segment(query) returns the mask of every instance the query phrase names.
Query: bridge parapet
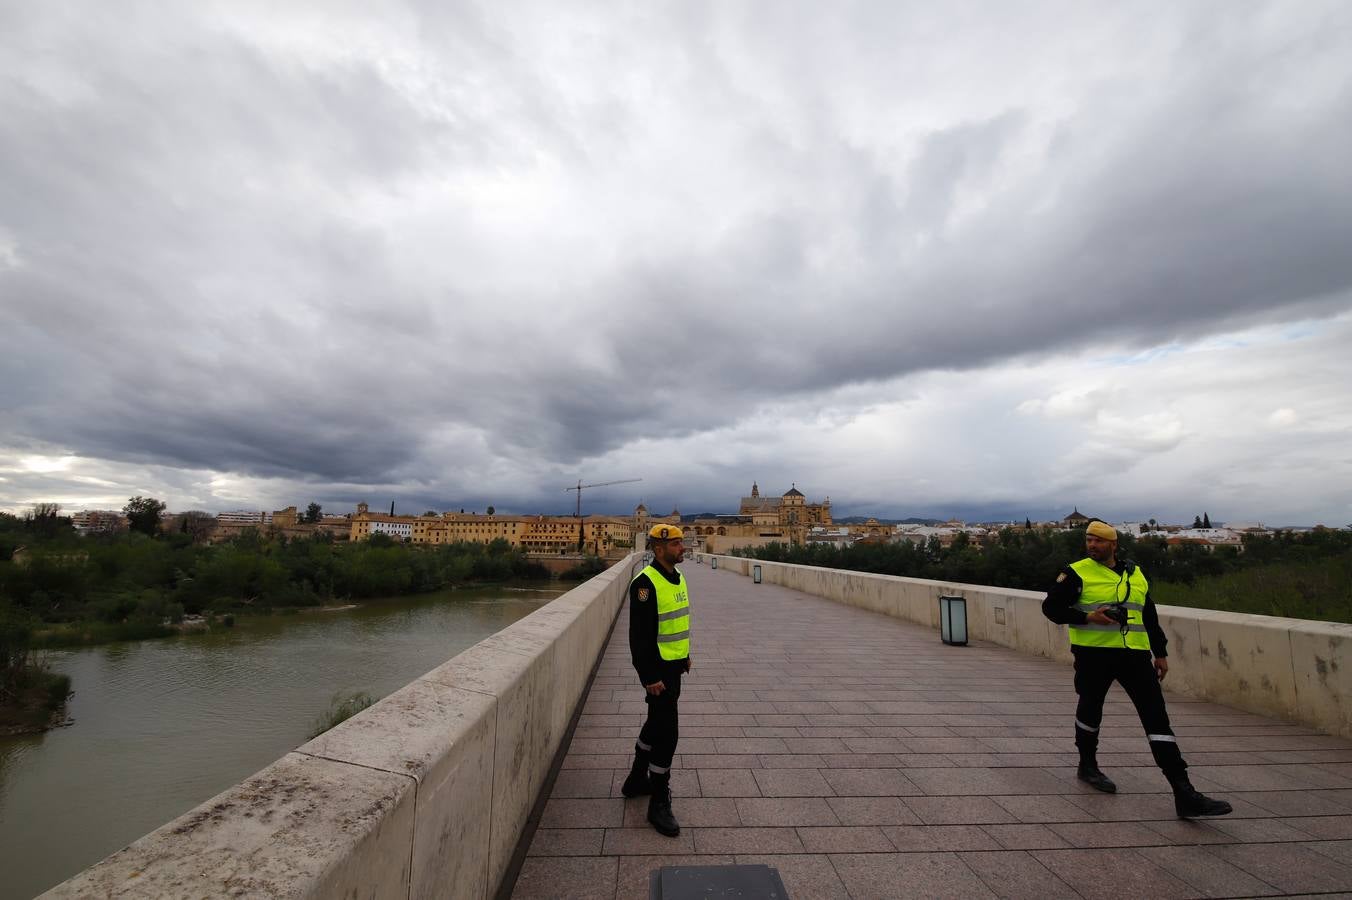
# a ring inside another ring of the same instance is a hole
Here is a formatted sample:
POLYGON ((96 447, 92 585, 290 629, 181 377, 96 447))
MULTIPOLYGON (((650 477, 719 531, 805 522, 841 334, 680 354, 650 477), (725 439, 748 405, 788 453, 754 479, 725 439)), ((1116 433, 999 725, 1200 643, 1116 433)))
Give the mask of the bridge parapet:
MULTIPOLYGON (((1170 670, 1165 686, 1173 692, 1309 725, 1331 734, 1352 736, 1352 625, 1160 605, 1160 623, 1169 639, 1170 670)), ((969 637, 1066 662, 1072 660, 1064 627, 1048 622, 1040 611, 1044 593, 717 556, 719 569, 750 576, 752 564, 761 566, 763 581, 939 629, 939 595, 954 595, 966 598, 969 637)), ((700 554, 706 564, 715 556, 700 554)))
POLYGON ((627 559, 495 634, 221 794, 48 892, 45 897, 235 895, 282 897, 480 897, 492 895, 500 885, 624 597, 629 567, 627 559))

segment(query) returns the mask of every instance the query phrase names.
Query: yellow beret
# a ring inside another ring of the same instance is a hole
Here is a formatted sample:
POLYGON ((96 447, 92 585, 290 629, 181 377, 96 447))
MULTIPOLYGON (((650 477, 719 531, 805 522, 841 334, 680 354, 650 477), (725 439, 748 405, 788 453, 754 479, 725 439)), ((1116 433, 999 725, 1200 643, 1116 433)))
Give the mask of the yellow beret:
POLYGON ((1093 535, 1102 539, 1116 542, 1118 538, 1116 530, 1102 521, 1092 521, 1086 529, 1086 535, 1093 535))
POLYGON ((648 535, 651 540, 678 540, 683 538, 683 533, 680 527, 672 525, 667 525, 659 524, 652 527, 649 532, 648 535))

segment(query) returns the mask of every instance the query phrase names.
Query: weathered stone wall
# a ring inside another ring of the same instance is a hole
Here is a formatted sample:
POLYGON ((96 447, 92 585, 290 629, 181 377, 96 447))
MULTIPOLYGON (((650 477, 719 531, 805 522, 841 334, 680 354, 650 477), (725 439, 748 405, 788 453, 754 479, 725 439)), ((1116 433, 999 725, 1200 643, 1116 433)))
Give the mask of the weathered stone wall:
POLYGON ((50 891, 49 897, 192 896, 479 898, 492 895, 502 880, 532 808, 622 602, 633 558, 629 558, 468 650, 246 780, 50 891))
MULTIPOLYGON (((1165 684, 1168 690, 1309 725, 1332 734, 1352 736, 1352 625, 1167 606, 1159 606, 1161 624, 1169 639, 1170 670, 1165 684)), ((1042 593, 792 565, 718 556, 718 569, 750 576, 753 565, 761 565, 764 581, 939 629, 938 599, 941 595, 965 597, 970 637, 1067 662, 1071 660, 1065 628, 1048 622, 1041 614, 1042 593)), ((714 557, 701 554, 697 560, 708 566, 714 557)))

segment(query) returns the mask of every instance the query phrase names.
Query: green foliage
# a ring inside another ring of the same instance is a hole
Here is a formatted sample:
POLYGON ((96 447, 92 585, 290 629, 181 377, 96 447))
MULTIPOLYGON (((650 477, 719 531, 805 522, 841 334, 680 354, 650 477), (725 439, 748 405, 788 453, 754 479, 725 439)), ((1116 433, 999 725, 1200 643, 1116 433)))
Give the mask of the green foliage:
POLYGON ((34 505, 31 511, 25 516, 24 521, 25 530, 31 535, 43 539, 49 539, 65 533, 72 533, 73 528, 72 519, 60 516, 60 505, 55 503, 39 503, 34 505))
POLYGON ((128 519, 130 530, 152 537, 158 533, 161 513, 165 510, 166 504, 154 498, 138 496, 129 499, 128 503, 123 509, 123 513, 128 519))
MULTIPOLYGON (((1138 563, 1151 581, 1151 595, 1158 603, 1352 623, 1352 530, 1316 529, 1309 532, 1288 532, 1245 538, 1242 552, 1225 546, 1209 550, 1195 543, 1169 547, 1165 539, 1152 533, 1138 539, 1122 535, 1118 555, 1138 563)), ((933 537, 927 543, 859 544, 844 548, 823 544, 792 546, 776 543, 734 554, 773 561, 944 581, 1031 590, 1045 590, 1062 566, 1084 556, 1083 531, 1034 530, 1006 528, 982 549, 960 538, 946 549, 933 537)))
POLYGON ((370 695, 364 692, 355 692, 348 694, 336 693, 331 700, 328 710, 316 719, 309 737, 313 739, 372 705, 374 701, 370 695))
MULTIPOLYGON (((250 528, 233 541, 212 545, 197 544, 180 532, 152 538, 138 532, 87 536, 61 535, 45 540, 26 539, 23 563, 0 559, 0 601, 32 628, 31 645, 53 647, 172 634, 168 623, 180 623, 185 615, 317 606, 332 601, 428 592, 465 583, 548 578, 548 572, 501 538, 487 545, 475 543, 429 546, 397 542, 382 534, 355 544, 334 542, 329 534, 294 540, 268 539, 250 528)), ((22 529, 22 522, 0 520, 0 538, 14 527, 22 529)))
POLYGON ((55 711, 63 705, 70 695, 71 678, 67 675, 59 673, 43 672, 42 689, 44 695, 43 708, 50 713, 55 711))
POLYGON ((32 653, 31 645, 32 628, 27 616, 0 597, 0 729, 11 729, 40 731, 48 727, 53 715, 63 706, 70 693, 70 678, 63 674, 50 672, 45 664, 32 653))
POLYGON ((605 571, 608 566, 598 557, 589 555, 579 564, 565 571, 559 576, 561 580, 582 582, 589 579, 605 571))
POLYGON ((321 520, 322 514, 322 508, 320 504, 311 501, 302 517, 302 521, 306 523, 317 523, 321 520))
POLYGON ((215 528, 216 520, 211 514, 201 510, 190 510, 180 514, 179 532, 187 537, 190 542, 205 540, 215 528))
POLYGON ((1352 551, 1335 556, 1299 562, 1292 561, 1269 563, 1226 572, 1188 584, 1162 583, 1152 586, 1152 595, 1157 603, 1189 607, 1325 621, 1352 623, 1352 551))
POLYGON ((24 675, 30 664, 29 643, 32 629, 25 616, 0 598, 0 703, 11 699, 23 681, 24 675))
MULTIPOLYGON (((38 692, 32 650, 159 637, 175 633, 185 614, 216 613, 233 625, 233 612, 286 610, 343 600, 426 592, 474 582, 549 578, 549 572, 504 541, 427 546, 394 541, 385 534, 353 544, 335 542, 329 534, 294 540, 270 539, 249 528, 233 541, 212 545, 199 544, 182 531, 153 537, 139 531, 83 537, 61 527, 39 533, 14 515, 0 518, 0 598, 0 706, 13 706, 19 691, 38 692), (22 562, 13 561, 13 547, 25 547, 22 562)), ((157 515, 163 504, 152 500, 141 507, 157 515)))
POLYGON ((121 641, 133 641, 165 637, 178 633, 175 629, 159 621, 143 618, 137 618, 120 622, 80 621, 40 627, 34 630, 30 643, 31 649, 56 649, 95 645, 121 641))

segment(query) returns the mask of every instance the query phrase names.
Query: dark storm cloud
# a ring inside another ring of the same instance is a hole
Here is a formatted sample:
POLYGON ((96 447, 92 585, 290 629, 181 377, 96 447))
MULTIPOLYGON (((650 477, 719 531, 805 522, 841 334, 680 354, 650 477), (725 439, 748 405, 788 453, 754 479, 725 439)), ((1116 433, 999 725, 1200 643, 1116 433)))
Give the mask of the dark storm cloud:
POLYGON ((110 460, 340 485, 410 483, 419 497, 473 491, 494 464, 521 472, 507 498, 527 504, 563 473, 659 432, 673 441, 731 425, 774 401, 936 369, 975 369, 1107 342, 1140 348, 1260 322, 1329 314, 1346 306, 1352 276, 1352 99, 1345 10, 1337 4, 1254 5, 1238 17, 1226 3, 1159 11, 1131 3, 1096 18, 1037 3, 1013 11, 858 5, 846 14, 799 7, 648 7, 596 18, 567 6, 412 5, 366 21, 360 8, 315 11, 241 6, 87 10, 59 3, 7 11, 0 64, 0 369, 10 447, 29 441, 110 460))
MULTIPOLYGON (((1087 111, 1053 153, 1067 155, 1065 169, 1050 168, 1042 189, 1060 196, 1045 210, 1037 187, 999 195, 978 222, 953 237, 940 237, 924 260, 900 265, 902 238, 944 223, 966 160, 995 156, 1010 119, 931 136, 913 168, 913 195, 880 218, 877 204, 857 220, 868 226, 852 236, 862 245, 881 233, 899 236, 891 254, 878 254, 853 294, 841 298, 839 285, 797 277, 816 230, 805 222, 766 221, 718 259, 674 260, 667 284, 688 280, 685 291, 702 312, 676 324, 678 345, 695 346, 719 364, 707 368, 710 389, 729 382, 745 389, 821 388, 858 379, 878 379, 930 367, 969 368, 1023 353, 1056 351, 1105 334, 1139 347, 1259 321, 1345 309, 1352 277, 1352 172, 1333 151, 1352 151, 1352 90, 1344 91, 1328 109, 1264 127, 1215 74, 1215 78, 1178 85, 1183 96, 1166 110, 1120 129, 1106 158, 1087 166, 1064 144, 1097 139, 1090 133, 1102 123, 1087 111), (739 296, 747 298, 741 310, 720 308, 739 296)), ((886 180, 863 172, 839 174, 843 178, 886 180)))

